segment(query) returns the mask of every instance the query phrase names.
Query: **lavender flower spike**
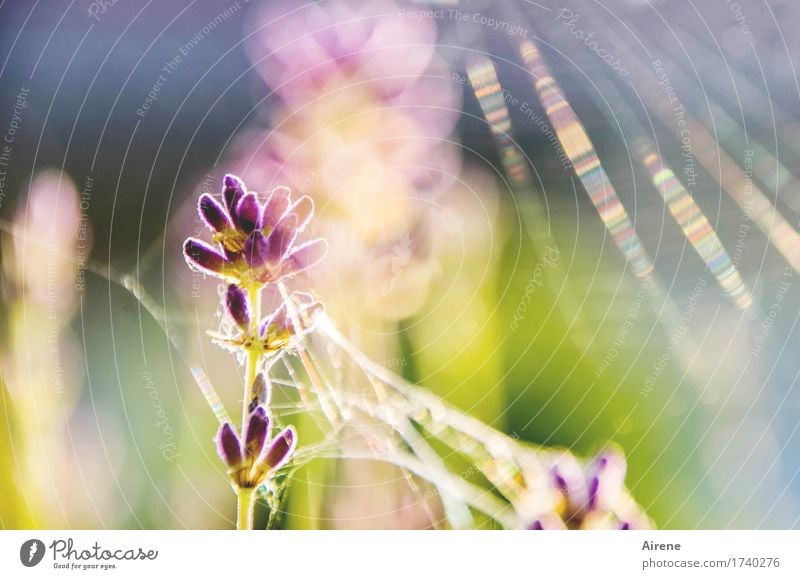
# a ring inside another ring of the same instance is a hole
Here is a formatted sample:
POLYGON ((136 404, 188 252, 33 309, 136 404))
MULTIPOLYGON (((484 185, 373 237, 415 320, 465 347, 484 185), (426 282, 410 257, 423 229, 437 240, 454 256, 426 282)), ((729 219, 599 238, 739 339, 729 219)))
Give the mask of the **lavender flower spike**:
POLYGON ((273 190, 262 206, 256 194, 247 191, 245 185, 238 177, 227 175, 224 180, 223 194, 224 206, 207 194, 200 196, 198 212, 212 233, 213 246, 196 239, 187 240, 184 250, 187 261, 193 268, 219 277, 233 280, 242 284, 263 284, 276 283, 309 267, 318 256, 311 256, 311 250, 325 248, 318 239, 296 248, 294 245, 297 236, 308 224, 313 213, 313 201, 304 195, 293 203, 289 189, 281 186, 273 190))
POLYGON ((224 412, 219 412, 217 395, 201 384, 212 408, 223 423, 216 436, 217 452, 228 467, 228 476, 237 496, 237 529, 252 529, 256 489, 271 481, 271 472, 289 461, 296 445, 297 436, 293 427, 286 428, 270 443, 270 417, 267 411, 270 395, 270 384, 267 375, 259 370, 262 357, 289 347, 293 336, 309 331, 315 315, 322 307, 310 294, 293 293, 290 297, 294 322, 287 313, 287 305, 283 304, 264 319, 261 310, 261 293, 265 285, 273 284, 308 267, 310 261, 302 256, 312 248, 325 246, 319 239, 295 248, 296 237, 308 224, 313 213, 313 201, 304 196, 293 202, 289 189, 282 187, 275 188, 263 204, 255 193, 248 192, 243 182, 233 175, 225 175, 221 202, 207 194, 201 195, 198 202, 198 212, 212 234, 211 244, 191 237, 184 242, 184 257, 191 268, 225 280, 227 284, 222 299, 225 310, 238 329, 228 333, 208 332, 216 343, 238 354, 245 368, 241 437, 237 433, 224 412))

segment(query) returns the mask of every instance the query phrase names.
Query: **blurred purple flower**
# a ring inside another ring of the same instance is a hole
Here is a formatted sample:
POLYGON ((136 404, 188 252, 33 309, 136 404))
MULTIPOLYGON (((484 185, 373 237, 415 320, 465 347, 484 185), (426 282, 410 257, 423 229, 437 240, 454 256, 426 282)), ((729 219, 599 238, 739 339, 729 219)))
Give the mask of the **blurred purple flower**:
POLYGON ((268 7, 256 21, 255 41, 250 47, 251 58, 266 83, 286 101, 300 106, 325 91, 356 82, 366 84, 371 91, 388 98, 401 92, 427 69, 433 57, 436 34, 436 24, 430 19, 406 19, 395 3, 387 0, 343 0, 325 3, 284 2, 268 7))
POLYGON ((447 65, 435 55, 437 28, 433 19, 411 17, 390 0, 344 0, 325 3, 286 2, 270 6, 254 19, 253 40, 249 46, 250 58, 269 88, 280 96, 288 111, 276 106, 270 116, 274 129, 267 134, 249 134, 242 139, 247 144, 241 152, 246 157, 258 157, 256 164, 246 160, 242 171, 261 184, 269 185, 274 177, 304 191, 309 177, 323 169, 317 163, 346 153, 348 148, 364 146, 387 167, 403 168, 395 172, 423 192, 442 187, 442 176, 452 172, 452 156, 442 151, 448 147, 442 140, 451 132, 460 113, 461 88, 447 65), (333 142, 324 135, 338 133, 342 140, 331 150, 327 145, 333 142), (372 124, 375 134, 363 130, 372 124), (351 140, 357 133, 359 142, 351 140))
MULTIPOLYGON (((621 452, 611 446, 599 452, 586 466, 582 466, 572 454, 567 452, 558 453, 550 466, 552 483, 562 496, 562 506, 558 509, 564 524, 569 528, 595 528, 629 530, 650 527, 650 521, 630 496, 624 485, 626 469, 626 461, 621 452)), ((529 528, 539 529, 558 528, 537 518, 529 528)))

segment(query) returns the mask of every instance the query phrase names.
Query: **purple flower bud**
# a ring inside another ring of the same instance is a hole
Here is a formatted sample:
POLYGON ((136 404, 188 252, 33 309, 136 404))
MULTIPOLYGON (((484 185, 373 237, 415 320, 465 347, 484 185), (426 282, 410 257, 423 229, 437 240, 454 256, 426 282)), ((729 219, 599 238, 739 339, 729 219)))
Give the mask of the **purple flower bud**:
POLYGON ((246 296, 243 290, 238 286, 234 284, 230 284, 227 289, 226 294, 226 309, 231 317, 240 329, 245 330, 249 327, 250 319, 246 296))
POLYGON ((626 462, 624 456, 614 448, 607 448, 597 456, 589 468, 587 476, 589 481, 589 498, 588 503, 590 509, 612 509, 623 490, 626 470, 626 462))
POLYGON ((530 523, 527 528, 529 530, 557 530, 566 528, 563 522, 556 513, 542 513, 530 523))
POLYGON ((567 483, 563 476, 562 477, 555 467, 552 471, 553 479, 556 487, 562 494, 567 495, 569 494, 569 488, 567 483))
POLYGON ((553 485, 564 497, 565 519, 579 519, 584 516, 585 512, 589 507, 589 493, 587 481, 587 475, 583 467, 571 453, 564 451, 553 454, 550 472, 553 485))
POLYGON ((267 265, 268 261, 268 243, 261 231, 255 231, 250 234, 245 242, 244 249, 244 255, 246 263, 252 268, 257 271, 264 269, 267 265))
POLYGON ((198 209, 200 214, 209 228, 215 232, 223 232, 230 226, 230 222, 224 208, 212 197, 208 194, 204 194, 199 198, 198 209))
POLYGON ((289 207, 290 203, 290 190, 286 187, 277 187, 272 191, 263 208, 261 219, 261 227, 270 232, 283 216, 289 207))
POLYGON ((264 463, 271 469, 277 469, 288 461, 292 454, 296 445, 296 436, 293 427, 289 427, 280 433, 271 444, 268 449, 264 458, 264 463))
POLYGON ((270 397, 271 391, 269 384, 263 372, 257 373, 257 375, 252 385, 252 398, 248 408, 248 412, 252 412, 259 406, 267 404, 270 397))
POLYGON ((297 216, 297 224, 296 228, 298 232, 302 232, 311 220, 314 212, 314 204, 312 199, 307 196, 303 196, 294 203, 287 211, 297 216))
POLYGON ((255 195, 250 192, 241 198, 238 203, 235 210, 232 215, 234 222, 239 229, 248 234, 259 228, 260 217, 260 207, 255 195))
POLYGON ((232 427, 228 422, 221 426, 217 435, 217 450, 219 455, 230 468, 237 468, 241 465, 242 457, 240 442, 232 427))
POLYGON ((287 309, 285 304, 283 304, 263 321, 260 327, 260 337, 265 338, 268 334, 275 335, 281 333, 288 333, 292 332, 292 324, 287 313, 287 309))
POLYGON ((279 277, 283 278, 292 276, 300 273, 320 263, 324 258, 327 252, 327 242, 323 239, 316 239, 308 242, 293 249, 282 262, 279 277))
POLYGON ((275 227, 269 235, 267 239, 268 252, 267 255, 270 264, 278 264, 288 251, 295 239, 297 234, 297 217, 292 214, 287 214, 275 227))
POLYGON ((260 455, 263 449, 267 436, 269 425, 269 420, 267 416, 266 411, 262 406, 258 406, 250 415, 248 423, 245 432, 245 446, 247 455, 254 459, 260 455))
POLYGON ((189 266, 202 272, 221 277, 229 263, 224 256, 219 253, 213 248, 203 242, 190 237, 184 244, 184 256, 189 266))
MULTIPOLYGON (((285 302, 261 323, 260 330, 260 336, 280 340, 296 333, 294 321, 288 314, 285 302)), ((300 326, 299 330, 303 332, 307 331, 313 327, 317 315, 324 310, 324 306, 310 294, 303 292, 294 292, 290 298, 294 306, 298 322, 300 326)))
POLYGON ((598 495, 599 491, 600 481, 598 476, 594 476, 590 478, 588 491, 589 495, 588 504, 589 509, 592 510, 596 508, 598 500, 598 495))
POLYGON ((234 211, 238 204, 240 198, 244 196, 244 183, 239 178, 234 175, 229 174, 224 177, 223 197, 229 214, 233 215, 234 211))
POLYGON ((622 530, 630 530, 631 528, 630 524, 628 522, 624 522, 620 525, 619 529, 622 530))

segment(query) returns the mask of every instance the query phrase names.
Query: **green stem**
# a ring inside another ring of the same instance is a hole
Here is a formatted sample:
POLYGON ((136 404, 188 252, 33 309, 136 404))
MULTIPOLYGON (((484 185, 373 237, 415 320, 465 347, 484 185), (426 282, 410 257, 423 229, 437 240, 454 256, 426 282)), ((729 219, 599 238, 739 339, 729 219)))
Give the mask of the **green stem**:
MULTIPOLYGON (((249 405, 252 398, 252 386, 255 380, 259 360, 261 356, 261 348, 253 345, 251 345, 247 350, 246 368, 245 373, 244 394, 242 404, 242 427, 241 432, 243 432, 249 415, 249 405)), ((249 332, 254 341, 258 336, 258 325, 261 318, 261 286, 256 285, 246 287, 246 292, 248 299, 251 316, 249 332)))
MULTIPOLYGON (((242 420, 240 432, 243 437, 249 416, 249 405, 253 396, 252 388, 257 372, 258 365, 262 352, 258 338, 258 326, 261 319, 261 285, 254 284, 245 287, 250 313, 250 322, 249 333, 253 343, 246 349, 246 363, 242 407, 242 420)), ((237 496, 237 530, 249 530, 253 528, 253 519, 255 503, 255 489, 237 487, 235 491, 237 496)))
POLYGON ((260 355, 259 352, 251 348, 247 352, 247 356, 245 377, 244 392, 242 408, 242 434, 249 416, 249 405, 252 398, 252 385, 255 380, 257 367, 260 355))
POLYGON ((253 528, 254 508, 256 503, 255 496, 255 489, 249 488, 240 488, 236 490, 237 498, 237 530, 250 530, 253 528))

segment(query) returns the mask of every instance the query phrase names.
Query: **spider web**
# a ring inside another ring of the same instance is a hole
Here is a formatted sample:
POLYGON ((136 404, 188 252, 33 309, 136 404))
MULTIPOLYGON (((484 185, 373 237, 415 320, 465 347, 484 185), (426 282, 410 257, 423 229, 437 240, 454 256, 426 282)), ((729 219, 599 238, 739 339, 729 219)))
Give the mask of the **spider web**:
MULTIPOLYGON (((269 410, 280 423, 290 423, 299 416, 308 416, 322 434, 321 439, 311 444, 300 443, 292 461, 283 470, 275 487, 259 489, 270 507, 270 527, 282 513, 282 502, 296 470, 316 459, 378 461, 396 466, 434 528, 468 529, 480 525, 510 529, 527 527, 534 519, 554 513, 560 497, 552 485, 547 465, 559 451, 534 446, 516 439, 459 410, 431 392, 409 382, 364 354, 337 329, 335 322, 323 311, 316 315, 312 330, 300 318, 291 296, 281 288, 298 336, 290 346, 262 363, 274 389, 282 391, 281 401, 270 405, 269 410)), ((89 263, 88 270, 125 289, 158 324, 183 364, 190 369, 214 415, 220 423, 232 421, 202 367, 193 363, 167 325, 180 325, 188 322, 167 314, 132 274, 120 274, 107 267, 89 263)))
MULTIPOLYGON (((288 346, 260 363, 273 388, 283 390, 280 403, 270 404, 268 410, 278 424, 290 424, 301 417, 309 417, 322 435, 316 442, 301 442, 291 461, 280 469, 270 485, 258 488, 269 509, 268 529, 276 525, 283 512, 282 504, 297 469, 317 459, 376 461, 396 466, 433 528, 464 529, 482 527, 510 529, 527 528, 539 520, 560 521, 564 496, 553 483, 551 470, 566 450, 540 447, 514 438, 461 411, 424 388, 411 383, 370 358, 344 336, 323 309, 309 319, 282 282, 277 286, 295 332, 288 346)), ((154 262, 144 258, 131 273, 120 273, 110 266, 91 261, 85 263, 86 270, 113 285, 123 288, 156 323, 177 355, 177 360, 190 371, 219 423, 233 422, 201 365, 196 364, 174 328, 191 326, 194 321, 166 311, 139 281, 154 262)), ((618 498, 622 514, 642 513, 624 487, 618 498)), ((13 236, 17 233, 8 223, 0 222, 0 229, 13 236)), ((221 315, 219 329, 225 334, 230 323, 221 315)), ((64 259, 74 261, 70 256, 59 254, 64 259)))

